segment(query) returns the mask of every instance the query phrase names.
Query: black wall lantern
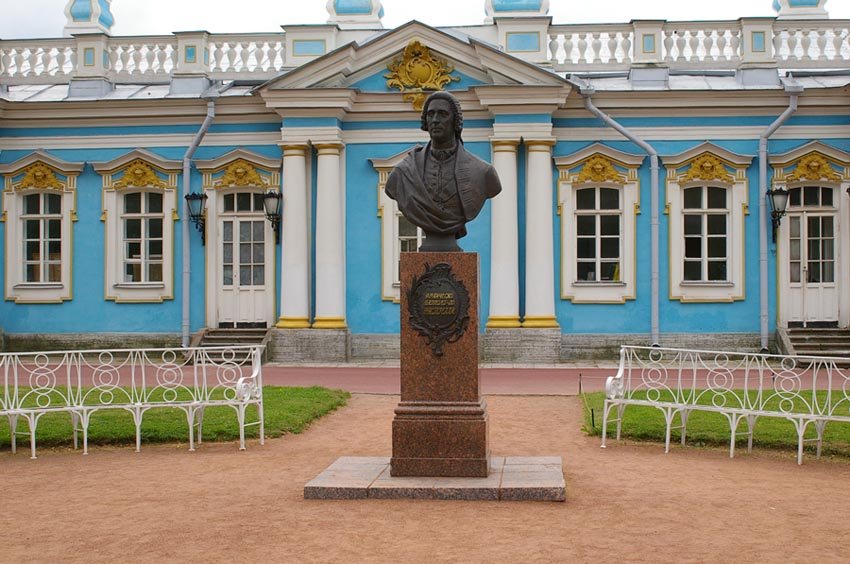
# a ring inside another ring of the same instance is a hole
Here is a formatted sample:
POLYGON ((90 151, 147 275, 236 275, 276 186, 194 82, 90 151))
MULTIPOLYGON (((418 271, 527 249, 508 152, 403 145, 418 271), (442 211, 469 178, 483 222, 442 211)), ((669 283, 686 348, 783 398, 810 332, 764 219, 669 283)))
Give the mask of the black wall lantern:
POLYGON ((195 225, 201 235, 202 245, 205 245, 205 227, 204 210, 207 197, 206 193, 188 193, 185 197, 188 207, 189 218, 195 225))
POLYGON ((278 190, 268 190, 263 195, 263 203, 266 217, 271 223, 275 238, 275 243, 280 244, 279 228, 281 219, 282 195, 278 190))
POLYGON ((788 190, 784 188, 776 188, 767 192, 770 199, 771 207, 771 216, 773 231, 773 242, 776 243, 776 233, 781 221, 781 219, 786 213, 789 196, 788 190))

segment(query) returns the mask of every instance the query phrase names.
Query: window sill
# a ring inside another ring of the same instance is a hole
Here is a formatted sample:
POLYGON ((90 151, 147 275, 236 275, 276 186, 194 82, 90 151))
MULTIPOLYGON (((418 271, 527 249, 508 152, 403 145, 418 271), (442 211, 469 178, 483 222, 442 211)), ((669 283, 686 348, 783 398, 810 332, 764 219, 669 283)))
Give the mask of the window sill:
POLYGON ((112 285, 114 288, 127 290, 160 289, 164 289, 165 287, 164 283, 120 283, 112 285))
POLYGON ((13 289, 32 290, 64 289, 64 285, 61 283, 21 283, 13 286, 13 289))
POLYGON ((715 282, 711 281, 682 281, 679 286, 686 287, 722 287, 720 288, 729 287, 734 287, 734 283, 726 281, 719 281, 715 282))
POLYGON ((591 281, 575 281, 571 286, 578 287, 624 287, 627 285, 623 282, 609 281, 601 281, 597 282, 591 281))

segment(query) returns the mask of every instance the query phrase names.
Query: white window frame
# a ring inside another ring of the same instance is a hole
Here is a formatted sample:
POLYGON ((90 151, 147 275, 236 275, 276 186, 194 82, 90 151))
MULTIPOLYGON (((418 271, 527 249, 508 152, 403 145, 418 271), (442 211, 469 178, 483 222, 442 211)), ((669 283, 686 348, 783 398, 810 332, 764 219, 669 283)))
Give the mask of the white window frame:
MULTIPOLYGON (((385 159, 370 159, 378 174, 377 197, 378 205, 377 214, 380 220, 381 238, 381 294, 382 300, 400 303, 399 263, 400 257, 399 226, 398 217, 401 215, 396 202, 385 193, 385 186, 391 172, 405 158, 411 149, 402 152, 385 159)), ((421 229, 417 228, 417 232, 421 240, 421 229)))
POLYGON ((69 163, 58 159, 42 151, 37 151, 13 163, 0 167, 0 174, 4 175, 3 212, 0 221, 5 222, 5 268, 4 297, 17 303, 59 303, 73 299, 73 223, 76 219, 76 180, 84 167, 84 163, 69 163), (24 196, 45 193, 61 195, 60 207, 61 219, 61 249, 60 280, 51 282, 27 282, 25 277, 24 254, 24 226, 22 217, 24 209, 24 196))
POLYGON ((728 185, 718 182, 699 182, 695 183, 688 183, 682 186, 683 193, 692 189, 700 189, 700 208, 688 208, 682 207, 682 243, 685 248, 683 252, 683 285, 692 284, 708 284, 729 283, 730 277, 731 241, 732 241, 730 224, 731 216, 729 205, 731 198, 731 191, 728 185), (725 230, 722 236, 724 240, 724 252, 723 261, 726 265, 726 277, 722 280, 709 280, 709 274, 710 258, 709 254, 710 240, 718 237, 708 233, 708 217, 720 215, 724 216, 725 230), (686 240, 688 236, 684 231, 684 216, 695 215, 700 217, 701 231, 699 235, 700 245, 700 256, 698 260, 684 256, 687 247, 686 240), (709 207, 708 200, 708 193, 711 188, 722 190, 724 195, 724 207, 720 208, 709 207), (685 280, 684 263, 689 262, 699 262, 700 268, 700 278, 696 280, 685 280))
POLYGON ((749 213, 747 170, 753 157, 736 154, 710 143, 704 143, 685 152, 662 159, 667 171, 666 202, 665 213, 668 218, 668 227, 670 299, 685 302, 723 303, 744 300, 746 296, 745 271, 746 217, 749 213), (696 186, 717 186, 727 189, 727 279, 723 281, 688 281, 684 279, 685 244, 684 239, 684 190, 696 186))
POLYGON ((640 211, 640 184, 638 178, 638 170, 645 157, 622 152, 598 143, 570 155, 554 158, 559 173, 558 194, 561 234, 561 299, 579 303, 608 303, 621 304, 636 298, 636 247, 637 243, 636 218, 640 211), (619 190, 620 239, 620 281, 593 281, 579 280, 577 274, 577 244, 578 240, 576 216, 583 212, 577 209, 577 192, 585 188, 608 188, 619 190))
POLYGON ((156 303, 174 299, 175 225, 179 218, 177 185, 181 165, 180 161, 169 161, 147 151, 138 149, 112 161, 93 164, 94 170, 102 175, 102 212, 101 219, 104 223, 104 299, 121 303, 156 303), (162 222, 162 281, 129 282, 124 279, 125 261, 124 210, 125 196, 136 193, 146 194, 151 192, 162 194, 162 222))

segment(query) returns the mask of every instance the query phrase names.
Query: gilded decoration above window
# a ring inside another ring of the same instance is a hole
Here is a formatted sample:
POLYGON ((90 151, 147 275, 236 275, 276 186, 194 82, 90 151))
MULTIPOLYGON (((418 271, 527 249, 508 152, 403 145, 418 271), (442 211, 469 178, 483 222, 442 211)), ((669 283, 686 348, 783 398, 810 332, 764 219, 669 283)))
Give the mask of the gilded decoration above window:
POLYGON ((703 154, 692 161, 691 165, 687 172, 678 179, 682 183, 697 181, 719 181, 731 183, 734 182, 734 178, 720 159, 713 155, 709 154, 703 154))
POLYGON ((789 182, 807 180, 826 180, 841 181, 841 176, 832 167, 827 159, 823 156, 817 153, 813 153, 801 158, 796 167, 785 179, 789 182))
POLYGON ((261 176, 253 165, 244 159, 237 159, 227 166, 223 175, 214 185, 217 188, 235 186, 243 187, 246 186, 265 186, 269 185, 269 181, 261 176))
POLYGON ((612 162, 599 154, 588 159, 578 176, 577 182, 608 182, 621 183, 625 181, 625 176, 619 173, 612 162))
POLYGON ((161 179, 150 165, 141 159, 136 159, 127 165, 119 179, 113 182, 112 188, 145 187, 151 187, 165 189, 169 188, 168 183, 161 179))
POLYGON ((388 89, 395 88, 404 93, 403 100, 413 102, 413 108, 417 111, 421 111, 428 92, 433 91, 443 90, 446 85, 454 81, 460 81, 459 77, 450 76, 454 69, 446 60, 433 56, 429 48, 423 45, 417 40, 412 40, 405 49, 401 58, 395 60, 387 66, 390 74, 385 75, 388 89))
POLYGON ((49 166, 40 162, 31 165, 24 170, 23 178, 17 186, 18 190, 29 189, 52 189, 63 190, 66 185, 59 181, 54 172, 49 166))

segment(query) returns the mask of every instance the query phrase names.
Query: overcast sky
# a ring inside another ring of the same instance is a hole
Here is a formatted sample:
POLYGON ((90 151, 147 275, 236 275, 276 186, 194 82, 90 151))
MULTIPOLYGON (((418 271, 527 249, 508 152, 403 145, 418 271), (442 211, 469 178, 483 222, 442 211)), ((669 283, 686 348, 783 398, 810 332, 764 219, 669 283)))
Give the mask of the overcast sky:
MULTIPOLYGON (((318 24, 327 22, 326 0, 163 0, 112 0, 112 10, 115 20, 112 35, 151 35, 201 29, 215 33, 279 31, 282 24, 318 24)), ((625 22, 634 19, 665 19, 673 21, 704 20, 731 20, 747 16, 775 16, 771 0, 595 0, 590 2, 577 0, 550 0, 550 14, 555 24, 625 22)), ((392 28, 413 19, 435 26, 482 24, 485 0, 383 0, 385 15, 383 22, 385 28, 392 28)), ((61 37, 65 21, 64 8, 68 0, 0 0, 5 9, 0 22, 0 39, 45 37, 61 37)), ((850 0, 828 0, 826 7, 832 19, 850 19, 850 0)))

